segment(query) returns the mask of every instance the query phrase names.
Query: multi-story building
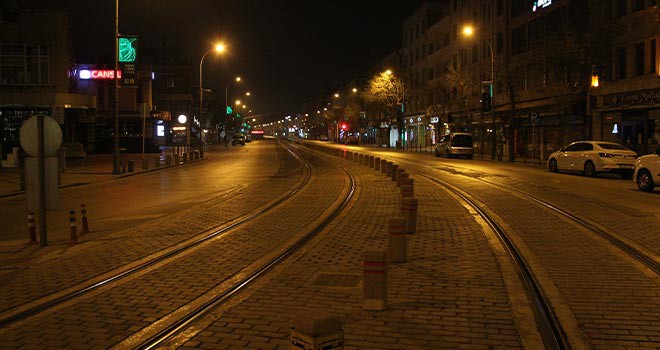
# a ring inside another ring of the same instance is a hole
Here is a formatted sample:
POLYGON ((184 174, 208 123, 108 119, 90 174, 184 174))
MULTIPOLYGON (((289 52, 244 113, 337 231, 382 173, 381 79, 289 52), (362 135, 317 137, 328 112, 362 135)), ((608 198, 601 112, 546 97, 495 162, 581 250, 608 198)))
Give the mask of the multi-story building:
POLYGON ((618 142, 631 148, 641 154, 654 152, 660 142, 660 68, 658 60, 658 43, 660 31, 656 20, 660 14, 656 0, 619 1, 612 0, 609 8, 611 17, 614 21, 613 25, 619 35, 614 37, 610 51, 610 65, 599 70, 600 80, 597 87, 592 87, 590 91, 590 110, 592 117, 592 135, 596 139, 618 142))
POLYGON ((79 142, 86 145, 94 142, 96 97, 90 94, 74 93, 71 87, 71 69, 73 61, 69 31, 68 18, 65 13, 53 11, 21 11, 17 7, 13 13, 4 13, 0 22, 0 131, 1 153, 5 154, 18 145, 19 129, 23 122, 32 115, 43 114, 53 117, 62 127, 64 142, 79 142))
POLYGON ((442 134, 454 130, 470 131, 474 134, 476 154, 504 156, 510 160, 543 161, 553 151, 569 142, 580 139, 601 139, 619 142, 641 153, 652 151, 658 143, 657 91, 658 77, 656 40, 659 30, 654 20, 658 15, 657 1, 641 0, 584 1, 572 0, 538 1, 514 0, 453 0, 448 3, 429 3, 423 6, 403 24, 403 67, 407 87, 406 106, 406 138, 423 146, 434 142, 435 132, 442 134), (471 36, 465 34, 464 29, 469 26, 473 32, 471 36), (599 79, 597 86, 591 86, 593 79, 599 79), (492 107, 482 104, 482 100, 491 103, 492 107))

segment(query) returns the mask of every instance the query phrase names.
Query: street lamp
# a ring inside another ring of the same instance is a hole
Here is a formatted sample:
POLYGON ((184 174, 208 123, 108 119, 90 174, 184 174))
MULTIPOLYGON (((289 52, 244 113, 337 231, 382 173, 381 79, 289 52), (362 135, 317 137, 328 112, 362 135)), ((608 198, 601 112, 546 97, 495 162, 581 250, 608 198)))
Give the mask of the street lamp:
MULTIPOLYGON (((205 58, 210 52, 215 51, 216 53, 220 53, 224 52, 225 48, 224 44, 218 42, 214 48, 207 51, 203 54, 200 60, 199 69, 199 136, 200 154, 201 159, 204 157, 203 148, 203 136, 202 132, 203 126, 203 117, 202 119, 203 111, 203 92, 202 75, 202 71, 203 63, 205 58)), ((189 131, 191 133, 192 131, 192 127, 189 131)))
MULTIPOLYGON (((229 132, 228 125, 228 120, 227 116, 228 114, 226 109, 225 112, 225 147, 228 147, 229 138, 228 133, 229 132)), ((231 79, 226 85, 225 94, 225 108, 229 108, 228 99, 228 90, 231 83, 231 79)), ((234 80, 236 82, 240 82, 242 77, 238 76, 237 76, 234 80)))
POLYGON ((119 33, 118 24, 119 4, 119 0, 115 0, 115 24, 114 43, 115 47, 114 58, 114 98, 113 102, 114 116, 114 122, 115 128, 114 133, 113 166, 113 174, 119 174, 120 170, 120 160, 119 139, 118 132, 119 134, 118 109, 118 101, 119 95, 118 91, 119 87, 118 80, 118 63, 119 49, 118 45, 119 33))
MULTIPOLYGON (((490 80, 491 88, 491 96, 490 111, 492 119, 491 122, 492 135, 493 135, 491 154, 491 160, 494 160, 496 156, 496 143, 497 135, 495 127, 495 118, 493 98, 494 92, 494 51, 491 42, 486 38, 479 38, 485 41, 490 50, 491 70, 490 80)), ((463 34, 467 37, 471 37, 475 32, 472 26, 466 25, 463 29, 463 34)), ((482 112, 483 114, 483 108, 481 108, 482 112)), ((484 84, 489 82, 485 81, 484 84)))

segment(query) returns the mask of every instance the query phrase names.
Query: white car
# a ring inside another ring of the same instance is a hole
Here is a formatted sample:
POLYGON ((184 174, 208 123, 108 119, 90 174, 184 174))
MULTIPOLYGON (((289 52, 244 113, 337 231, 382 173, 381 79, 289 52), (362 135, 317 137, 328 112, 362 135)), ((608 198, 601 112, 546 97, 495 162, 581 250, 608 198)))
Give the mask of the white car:
POLYGON ((635 170, 633 178, 633 181, 637 183, 639 189, 646 192, 652 191, 655 186, 660 184, 660 147, 656 149, 656 153, 639 157, 635 164, 635 170))
POLYGON ((473 159, 473 138, 471 134, 467 133, 461 133, 457 132, 442 136, 436 145, 435 152, 436 158, 443 154, 446 158, 463 156, 469 159, 473 159))
POLYGON ((636 153, 622 145, 615 143, 603 141, 577 141, 551 154, 548 161, 548 167, 551 172, 567 171, 574 172, 579 172, 589 177, 595 176, 599 173, 617 173, 622 177, 627 179, 632 178, 637 157, 636 153))

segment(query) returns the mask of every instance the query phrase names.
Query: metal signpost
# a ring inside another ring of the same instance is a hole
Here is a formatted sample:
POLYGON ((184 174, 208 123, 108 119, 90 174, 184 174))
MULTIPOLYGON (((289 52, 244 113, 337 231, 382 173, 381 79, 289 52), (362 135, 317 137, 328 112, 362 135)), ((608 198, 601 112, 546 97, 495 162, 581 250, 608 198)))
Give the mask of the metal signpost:
POLYGON ((58 158, 54 157, 62 142, 62 134, 60 126, 53 118, 43 115, 38 115, 30 118, 22 125, 19 136, 20 143, 25 152, 33 157, 26 158, 26 197, 28 210, 38 210, 39 216, 40 246, 47 246, 46 210, 56 209, 58 205, 57 189, 58 183, 58 158))

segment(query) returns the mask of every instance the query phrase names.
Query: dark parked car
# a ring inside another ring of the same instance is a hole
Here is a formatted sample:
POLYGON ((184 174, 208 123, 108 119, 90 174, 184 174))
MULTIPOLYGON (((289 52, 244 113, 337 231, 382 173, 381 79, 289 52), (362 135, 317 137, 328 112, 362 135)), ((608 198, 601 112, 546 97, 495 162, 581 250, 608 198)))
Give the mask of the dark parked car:
POLYGON ((231 144, 234 145, 239 144, 242 146, 244 146, 246 142, 245 139, 245 135, 240 133, 239 133, 232 135, 232 139, 231 144))

